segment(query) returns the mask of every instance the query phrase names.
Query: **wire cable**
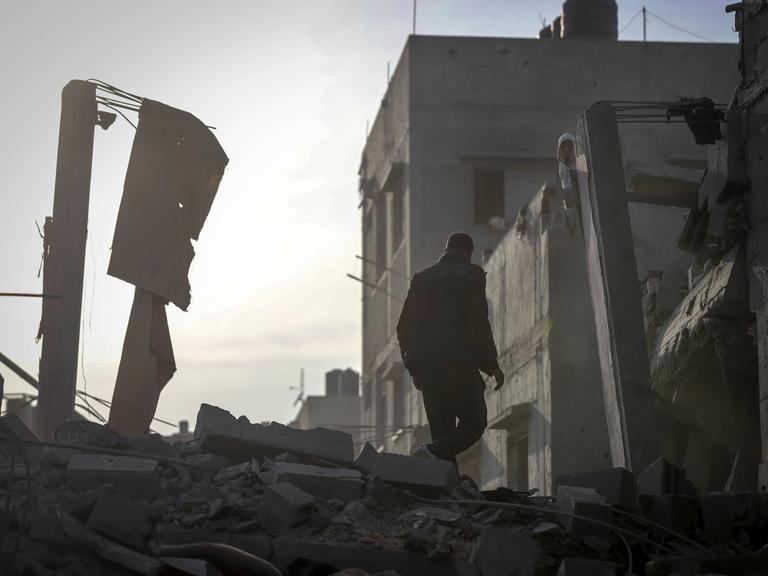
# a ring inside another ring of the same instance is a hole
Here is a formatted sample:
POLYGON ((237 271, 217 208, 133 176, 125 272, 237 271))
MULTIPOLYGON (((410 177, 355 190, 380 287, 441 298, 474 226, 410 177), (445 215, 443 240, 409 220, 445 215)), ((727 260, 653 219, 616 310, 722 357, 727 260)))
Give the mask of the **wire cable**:
POLYGON ((707 37, 691 31, 674 24, 652 12, 650 10, 646 10, 647 14, 652 16, 658 20, 679 31, 708 42, 712 43, 716 43, 716 41, 712 39, 707 37))
POLYGON ((619 32, 619 35, 621 35, 634 21, 642 12, 641 8, 628 22, 619 32))

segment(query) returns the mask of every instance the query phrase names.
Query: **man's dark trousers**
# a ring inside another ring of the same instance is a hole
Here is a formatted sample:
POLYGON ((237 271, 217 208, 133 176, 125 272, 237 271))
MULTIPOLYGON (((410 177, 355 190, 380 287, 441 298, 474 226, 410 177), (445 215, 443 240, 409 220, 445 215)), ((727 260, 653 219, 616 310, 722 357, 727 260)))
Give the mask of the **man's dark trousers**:
POLYGON ((468 449, 482 437, 487 423, 487 411, 485 401, 485 384, 478 370, 465 363, 453 361, 431 360, 423 360, 413 369, 412 374, 415 384, 422 392, 426 414, 433 442, 429 446, 431 451, 440 458, 456 463, 455 455, 468 449))

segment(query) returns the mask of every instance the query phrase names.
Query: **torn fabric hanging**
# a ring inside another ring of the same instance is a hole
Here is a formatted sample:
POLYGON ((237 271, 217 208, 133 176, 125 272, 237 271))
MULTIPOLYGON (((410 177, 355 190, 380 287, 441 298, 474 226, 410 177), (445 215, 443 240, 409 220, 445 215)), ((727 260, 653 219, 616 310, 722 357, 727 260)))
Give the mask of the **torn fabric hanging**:
POLYGON ((191 114, 145 98, 139 113, 139 123, 135 136, 114 235, 108 274, 158 294, 186 311, 190 301, 190 288, 187 276, 194 253, 191 239, 197 239, 211 207, 228 159, 214 135, 201 121, 191 114))
POLYGON ((121 360, 109 415, 109 426, 113 431, 126 436, 143 434, 148 430, 154 415, 160 392, 176 371, 176 367, 166 314, 166 300, 140 287, 136 287, 131 311, 124 341, 121 360))
POLYGON ((139 113, 139 122, 134 140, 114 235, 108 273, 137 287, 126 333, 110 412, 109 427, 121 435, 136 435, 146 432, 154 415, 160 392, 176 370, 165 307, 169 301, 185 311, 190 304, 190 287, 187 275, 194 253, 191 240, 198 238, 214 199, 228 159, 216 138, 204 124, 191 114, 144 98, 139 113))

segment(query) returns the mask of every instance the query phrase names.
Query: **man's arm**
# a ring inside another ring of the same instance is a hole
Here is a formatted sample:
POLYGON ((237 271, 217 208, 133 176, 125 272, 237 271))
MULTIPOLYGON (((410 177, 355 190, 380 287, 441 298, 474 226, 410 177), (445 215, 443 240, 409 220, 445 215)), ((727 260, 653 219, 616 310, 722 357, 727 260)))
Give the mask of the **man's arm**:
POLYGON ((488 316, 488 307, 485 290, 486 286, 485 272, 479 269, 473 275, 470 290, 470 307, 469 311, 472 330, 479 357, 479 369, 489 375, 493 375, 497 382, 496 390, 503 385, 504 377, 499 367, 497 358, 498 354, 488 316))

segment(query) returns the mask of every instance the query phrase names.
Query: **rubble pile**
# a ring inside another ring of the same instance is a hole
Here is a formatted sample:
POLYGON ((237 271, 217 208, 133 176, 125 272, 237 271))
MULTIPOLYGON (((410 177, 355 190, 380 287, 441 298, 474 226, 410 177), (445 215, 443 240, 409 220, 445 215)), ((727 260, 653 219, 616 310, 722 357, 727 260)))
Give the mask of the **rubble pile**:
POLYGON ((503 488, 482 492, 448 462, 378 452, 367 443, 356 458, 350 434, 325 429, 299 430, 276 424, 255 424, 210 405, 200 408, 193 441, 171 445, 156 434, 122 439, 96 423, 68 421, 58 427, 53 442, 38 442, 14 416, 0 419, 0 567, 0 573, 42 576, 194 574, 317 575, 549 575, 556 576, 634 574, 763 574, 768 570, 768 553, 761 547, 768 537, 768 494, 698 494, 680 469, 660 460, 637 478, 620 468, 560 478, 555 498, 503 488))

